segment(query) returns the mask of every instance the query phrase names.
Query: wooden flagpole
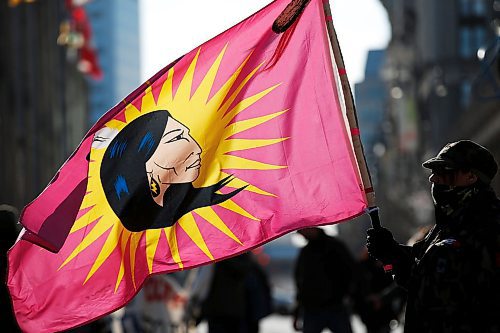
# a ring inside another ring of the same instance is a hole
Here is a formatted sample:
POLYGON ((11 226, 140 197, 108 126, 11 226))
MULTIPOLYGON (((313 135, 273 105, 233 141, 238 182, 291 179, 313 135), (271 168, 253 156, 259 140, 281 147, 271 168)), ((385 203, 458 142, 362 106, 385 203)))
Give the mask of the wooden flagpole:
POLYGON ((329 0, 323 0, 325 17, 330 43, 332 48, 340 79, 346 107, 346 113, 351 133, 353 146, 355 154, 358 164, 369 208, 368 212, 371 218, 373 227, 380 227, 380 221, 376 204, 376 199, 371 178, 365 157, 360 135, 357 116, 353 97, 345 68, 345 66, 340 48, 334 26, 333 26, 331 10, 329 0))
MULTIPOLYGON (((343 59, 335 30, 333 24, 330 6, 328 0, 323 0, 324 10, 328 34, 335 60, 338 70, 343 93, 346 107, 346 113, 351 133, 352 141, 355 154, 360 172, 369 209, 368 210, 374 228, 380 227, 380 221, 376 204, 376 200, 370 174, 368 169, 360 136, 357 117, 352 93, 347 76, 343 59)), ((290 2, 280 14, 274 22, 272 28, 275 33, 283 33, 298 19, 310 0, 291 0, 290 2)))

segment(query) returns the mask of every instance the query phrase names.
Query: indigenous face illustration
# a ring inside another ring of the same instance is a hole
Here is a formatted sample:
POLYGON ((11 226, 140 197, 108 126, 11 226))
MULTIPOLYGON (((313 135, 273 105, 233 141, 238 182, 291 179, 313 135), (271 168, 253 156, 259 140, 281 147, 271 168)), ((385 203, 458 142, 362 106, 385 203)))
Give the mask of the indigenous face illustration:
POLYGON ((156 149, 145 165, 149 180, 151 193, 155 201, 158 205, 163 206, 163 196, 165 192, 171 184, 190 183, 197 179, 201 165, 201 149, 197 142, 189 135, 189 129, 185 126, 173 118, 169 118, 159 143, 156 149))
POLYGON ((119 132, 112 140, 107 148, 102 161, 100 176, 102 185, 109 204, 125 228, 131 231, 140 231, 171 226, 183 215, 197 208, 218 204, 239 193, 243 187, 227 194, 215 193, 231 180, 230 176, 209 187, 194 188, 192 182, 198 178, 201 165, 201 148, 190 134, 188 128, 172 117, 168 111, 158 110, 143 115, 134 120, 119 132))

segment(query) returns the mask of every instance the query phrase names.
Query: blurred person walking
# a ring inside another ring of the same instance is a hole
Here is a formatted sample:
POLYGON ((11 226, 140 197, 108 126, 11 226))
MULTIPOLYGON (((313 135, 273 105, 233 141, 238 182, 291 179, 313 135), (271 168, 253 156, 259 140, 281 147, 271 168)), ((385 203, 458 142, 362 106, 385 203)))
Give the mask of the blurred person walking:
POLYGON ((266 274, 251 252, 247 252, 233 258, 208 266, 199 267, 192 271, 191 281, 188 288, 189 297, 185 313, 185 320, 189 326, 198 325, 202 319, 207 319, 210 333, 223 332, 258 333, 260 320, 272 313, 271 288, 266 274))
POLYGON ((245 319, 247 328, 246 333, 258 333, 260 329, 259 326, 261 320, 265 317, 272 313, 272 302, 271 289, 268 277, 266 273, 258 262, 255 256, 249 251, 247 255, 250 264, 249 271, 245 278, 245 285, 247 309, 245 319))
POLYGON ((208 333, 247 333, 247 327, 245 318, 247 311, 247 305, 245 285, 245 279, 250 269, 250 262, 246 259, 247 254, 243 254, 238 256, 215 263, 210 289, 202 307, 202 318, 207 320, 208 326, 208 333))
POLYGON ((421 241, 416 242, 413 246, 405 246, 397 243, 389 230, 382 228, 368 229, 367 234, 367 246, 371 255, 386 264, 392 264, 397 283, 408 290, 408 298, 405 319, 405 333, 500 332, 500 224, 500 202, 490 184, 497 172, 497 163, 491 153, 484 147, 472 141, 463 140, 447 144, 436 156, 423 163, 423 167, 430 169, 431 192, 434 201, 436 223, 421 241))
POLYGON ((14 315, 10 296, 6 285, 7 265, 7 252, 15 242, 19 233, 19 230, 17 226, 17 210, 11 206, 3 204, 0 208, 0 270, 0 327, 3 332, 21 332, 14 315))
POLYGON ((354 284, 353 274, 355 265, 354 259, 345 245, 337 238, 326 235, 323 229, 314 227, 299 230, 298 233, 307 239, 308 243, 299 253, 295 269, 295 279, 297 290, 297 308, 294 318, 294 327, 298 330, 302 329, 304 333, 321 333, 325 327, 336 333, 348 333, 352 332, 350 321, 350 313, 347 300, 353 292, 354 284), (302 316, 303 327, 299 326, 299 316, 302 316))
POLYGON ((391 326, 398 324, 403 311, 406 299, 406 293, 404 289, 396 284, 390 275, 385 273, 383 266, 379 261, 369 256, 365 247, 358 262, 358 272, 356 294, 354 301, 354 309, 359 315, 361 320, 366 327, 367 333, 388 333, 392 330, 391 326))

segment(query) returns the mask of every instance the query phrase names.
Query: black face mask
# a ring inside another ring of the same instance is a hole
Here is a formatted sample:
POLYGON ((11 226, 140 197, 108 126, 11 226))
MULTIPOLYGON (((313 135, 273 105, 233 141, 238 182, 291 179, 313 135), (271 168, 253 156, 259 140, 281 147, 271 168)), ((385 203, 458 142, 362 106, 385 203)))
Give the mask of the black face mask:
POLYGON ((433 183, 431 187, 431 192, 432 196, 435 206, 448 216, 452 214, 460 207, 466 205, 468 201, 472 198, 475 193, 477 193, 477 189, 475 186, 459 187, 454 187, 452 186, 435 184, 433 183))

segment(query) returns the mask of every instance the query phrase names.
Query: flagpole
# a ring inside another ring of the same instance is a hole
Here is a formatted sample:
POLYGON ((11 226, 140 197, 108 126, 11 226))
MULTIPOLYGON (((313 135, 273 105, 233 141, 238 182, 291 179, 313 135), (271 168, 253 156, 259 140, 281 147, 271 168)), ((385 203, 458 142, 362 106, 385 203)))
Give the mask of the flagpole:
POLYGON ((334 26, 333 26, 331 10, 328 0, 323 0, 325 17, 329 38, 339 75, 346 107, 346 112, 351 134, 354 151, 358 164, 361 176, 369 209, 368 210, 372 224, 374 228, 380 227, 380 221, 378 213, 378 208, 376 204, 376 199, 368 167, 366 161, 360 135, 357 116, 353 97, 340 48, 334 26))

